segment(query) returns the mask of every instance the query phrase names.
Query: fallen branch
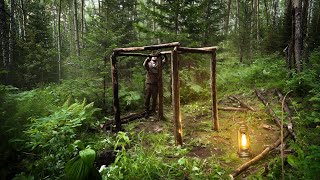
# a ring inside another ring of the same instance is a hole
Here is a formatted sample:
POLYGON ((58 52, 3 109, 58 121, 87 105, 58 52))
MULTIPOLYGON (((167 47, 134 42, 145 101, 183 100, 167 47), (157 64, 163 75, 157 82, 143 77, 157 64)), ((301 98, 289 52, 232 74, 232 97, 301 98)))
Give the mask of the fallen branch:
POLYGON ((284 111, 287 112, 288 116, 287 115, 288 121, 288 129, 290 132, 291 130, 294 135, 295 135, 293 130, 292 115, 291 111, 288 104, 289 104, 290 100, 289 102, 286 98, 285 100, 284 97, 280 91, 281 90, 276 89, 276 92, 281 102, 285 102, 283 104, 284 111))
POLYGON ((231 107, 218 107, 218 110, 229 111, 248 111, 248 109, 247 108, 243 108, 231 107))
POLYGON ((235 96, 231 96, 228 98, 235 102, 238 102, 241 106, 242 107, 246 108, 250 110, 255 111, 255 109, 243 102, 236 97, 235 96))
MULTIPOLYGON (((146 112, 144 111, 142 112, 133 114, 126 116, 122 118, 121 119, 121 124, 125 124, 127 123, 143 117, 144 117, 146 112)), ((104 129, 108 129, 114 125, 115 123, 115 121, 110 121, 106 123, 105 123, 102 128, 104 129)))
MULTIPOLYGON (((260 92, 256 89, 255 88, 255 92, 258 97, 266 107, 269 113, 272 117, 275 122, 276 122, 277 126, 281 128, 281 121, 277 116, 270 106, 269 104, 260 92)), ((284 125, 284 129, 285 127, 294 138, 295 140, 296 138, 296 137, 292 130, 293 129, 288 128, 288 126, 286 125, 284 125)))
MULTIPOLYGON (((241 173, 247 169, 252 165, 254 164, 265 157, 271 151, 277 147, 281 144, 281 139, 280 137, 277 141, 265 149, 258 155, 254 157, 254 158, 242 165, 238 168, 231 174, 229 176, 233 179, 241 173)), ((289 133, 287 130, 284 135, 284 139, 286 139, 288 137, 289 133)))

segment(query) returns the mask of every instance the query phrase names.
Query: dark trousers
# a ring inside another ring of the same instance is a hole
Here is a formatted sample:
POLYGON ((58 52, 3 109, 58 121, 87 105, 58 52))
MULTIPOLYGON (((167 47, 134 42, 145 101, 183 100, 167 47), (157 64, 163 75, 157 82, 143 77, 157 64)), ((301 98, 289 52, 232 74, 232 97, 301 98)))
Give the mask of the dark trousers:
POLYGON ((158 88, 157 84, 146 84, 146 92, 145 109, 148 114, 150 111, 150 100, 152 96, 152 105, 151 112, 155 112, 156 111, 157 99, 158 92, 158 88))

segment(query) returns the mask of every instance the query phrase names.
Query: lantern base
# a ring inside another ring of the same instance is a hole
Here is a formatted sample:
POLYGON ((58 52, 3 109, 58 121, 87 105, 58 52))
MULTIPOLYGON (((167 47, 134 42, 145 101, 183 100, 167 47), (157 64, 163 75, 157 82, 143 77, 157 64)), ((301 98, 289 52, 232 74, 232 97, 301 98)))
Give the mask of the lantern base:
POLYGON ((244 158, 250 157, 251 155, 252 154, 248 151, 240 151, 242 152, 238 152, 239 157, 244 158))

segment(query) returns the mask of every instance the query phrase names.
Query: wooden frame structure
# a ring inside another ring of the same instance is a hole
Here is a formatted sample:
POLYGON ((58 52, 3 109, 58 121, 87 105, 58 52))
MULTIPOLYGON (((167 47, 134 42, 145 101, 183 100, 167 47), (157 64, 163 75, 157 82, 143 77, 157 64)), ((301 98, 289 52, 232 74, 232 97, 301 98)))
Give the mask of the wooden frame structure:
MULTIPOLYGON (((110 56, 111 66, 112 81, 113 97, 113 101, 114 119, 116 126, 116 130, 121 131, 120 107, 119 100, 119 90, 117 60, 117 56, 134 56, 149 57, 157 55, 138 53, 132 53, 137 51, 154 50, 158 50, 168 48, 173 48, 173 51, 163 51, 159 54, 171 54, 171 63, 172 85, 172 96, 173 118, 175 125, 174 133, 175 137, 175 141, 176 145, 182 145, 182 127, 181 120, 180 103, 179 64, 178 54, 183 53, 198 53, 209 54, 211 55, 210 72, 211 89, 212 101, 212 112, 213 130, 218 131, 219 127, 218 118, 217 95, 216 84, 216 53, 217 47, 194 48, 180 47, 180 42, 173 42, 171 43, 154 45, 139 47, 117 48, 114 49, 112 55, 110 56)), ((162 67, 162 62, 160 59, 159 64, 159 81, 158 88, 159 90, 158 117, 160 121, 163 117, 163 90, 162 67)))

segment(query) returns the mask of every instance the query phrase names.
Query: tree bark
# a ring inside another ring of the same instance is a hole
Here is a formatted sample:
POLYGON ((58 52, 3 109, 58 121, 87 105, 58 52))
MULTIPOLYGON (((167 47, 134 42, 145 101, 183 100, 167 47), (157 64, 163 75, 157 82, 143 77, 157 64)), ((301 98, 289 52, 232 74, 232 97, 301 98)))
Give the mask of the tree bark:
POLYGON ((302 52, 303 54, 301 58, 305 60, 305 61, 306 66, 309 62, 309 58, 308 40, 309 36, 308 35, 309 30, 308 25, 309 27, 308 18, 309 0, 303 0, 302 3, 302 43, 301 41, 302 47, 302 52))
POLYGON ((180 102, 180 94, 179 85, 180 87, 179 80, 179 64, 178 57, 177 48, 176 46, 172 52, 171 64, 172 78, 172 102, 173 112, 173 116, 175 127, 174 131, 175 139, 175 144, 178 145, 182 145, 182 126, 181 121, 180 102))
POLYGON ((294 42, 295 40, 294 47, 294 53, 296 69, 297 73, 303 72, 302 71, 302 26, 301 28, 302 22, 302 14, 301 16, 302 1, 300 0, 293 0, 293 6, 295 13, 295 35, 294 42))
POLYGON ((3 66, 6 70, 7 69, 8 61, 8 51, 7 47, 8 47, 7 28, 7 15, 5 11, 5 4, 4 0, 0 0, 0 9, 1 27, 1 38, 2 48, 3 66))
POLYGON ((61 80, 61 16, 62 4, 62 0, 59 0, 58 18, 58 81, 60 84, 61 80))
POLYGON ((256 6, 257 4, 256 11, 257 9, 256 14, 256 39, 258 43, 259 41, 259 10, 260 6, 259 8, 260 4, 260 0, 256 0, 256 6))
POLYGON ((275 0, 274 3, 274 11, 273 22, 273 26, 276 27, 277 27, 278 22, 279 10, 279 0, 275 0))
POLYGON ((121 125, 120 112, 119 95, 119 88, 118 77, 117 62, 115 53, 113 53, 110 58, 111 64, 112 83, 113 95, 113 104, 114 116, 114 120, 116 124, 116 130, 119 131, 121 130, 121 125))
POLYGON ((210 73, 211 91, 212 109, 212 116, 213 126, 213 130, 218 131, 219 129, 218 112, 218 104, 217 97, 216 80, 216 53, 214 50, 212 53, 210 64, 210 73))
POLYGON ((26 35, 26 11, 24 5, 24 0, 20 0, 21 4, 22 14, 22 29, 21 27, 22 32, 22 36, 23 40, 27 40, 25 39, 26 35))
POLYGON ((85 22, 84 24, 85 20, 84 13, 84 8, 85 4, 84 0, 82 0, 81 3, 81 48, 85 47, 84 46, 84 28, 85 22))
POLYGON ((9 69, 11 70, 14 59, 14 54, 15 38, 15 21, 14 16, 15 4, 15 0, 11 0, 10 3, 10 26, 9 43, 9 69))
POLYGON ((265 9, 267 24, 267 28, 269 25, 269 13, 267 1, 268 0, 264 0, 265 9))
POLYGON ((236 0, 236 11, 235 26, 235 30, 238 31, 240 30, 238 28, 239 24, 239 18, 240 14, 239 9, 239 0, 236 0))
POLYGON ((75 33, 76 49, 76 54, 79 58, 80 56, 80 47, 79 36, 78 21, 78 13, 77 13, 78 11, 77 0, 74 0, 74 25, 75 33))
POLYGON ((227 13, 225 21, 225 34, 227 35, 228 34, 229 26, 229 20, 230 14, 231 0, 227 0, 227 13))

